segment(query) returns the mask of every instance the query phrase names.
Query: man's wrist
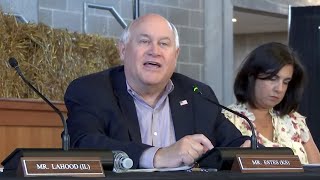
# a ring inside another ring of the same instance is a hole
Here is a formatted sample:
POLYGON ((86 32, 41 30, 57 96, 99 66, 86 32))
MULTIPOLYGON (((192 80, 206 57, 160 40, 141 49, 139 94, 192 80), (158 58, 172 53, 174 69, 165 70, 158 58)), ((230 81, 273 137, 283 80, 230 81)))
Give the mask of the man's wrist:
POLYGON ((146 149, 142 154, 139 161, 139 168, 154 168, 154 161, 155 155, 159 148, 157 147, 153 147, 146 149))

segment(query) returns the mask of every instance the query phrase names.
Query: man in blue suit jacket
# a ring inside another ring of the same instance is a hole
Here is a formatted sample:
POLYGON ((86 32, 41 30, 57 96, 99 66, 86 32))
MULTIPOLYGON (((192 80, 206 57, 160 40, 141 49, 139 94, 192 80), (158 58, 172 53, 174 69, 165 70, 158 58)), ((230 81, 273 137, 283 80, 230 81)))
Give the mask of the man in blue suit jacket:
POLYGON ((124 65, 79 78, 70 83, 65 95, 65 101, 68 111, 68 126, 71 139, 71 146, 75 148, 95 148, 124 151, 134 160, 134 168, 146 168, 177 167, 183 165, 190 165, 208 150, 217 147, 231 146, 238 147, 242 145, 249 146, 248 137, 243 137, 231 122, 226 120, 217 106, 193 91, 193 87, 198 87, 202 93, 212 100, 217 101, 215 94, 209 86, 180 74, 174 72, 179 51, 179 38, 175 27, 163 17, 155 14, 148 14, 134 21, 122 34, 119 46, 120 57, 124 65))

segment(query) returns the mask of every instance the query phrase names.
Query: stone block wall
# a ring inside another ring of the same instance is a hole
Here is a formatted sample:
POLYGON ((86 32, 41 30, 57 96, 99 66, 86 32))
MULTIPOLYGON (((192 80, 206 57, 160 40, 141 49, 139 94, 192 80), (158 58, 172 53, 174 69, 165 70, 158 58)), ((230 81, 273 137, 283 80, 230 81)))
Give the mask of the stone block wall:
MULTIPOLYGON (((165 17, 174 24, 175 24, 179 33, 180 37, 181 50, 176 71, 192 77, 201 81, 203 77, 204 49, 204 42, 203 38, 204 30, 204 4, 203 0, 140 0, 140 15, 148 13, 157 13, 165 17)), ((71 31, 84 32, 83 9, 84 2, 107 6, 112 6, 124 20, 128 24, 133 20, 133 0, 39 0, 39 22, 46 24, 54 28, 65 28, 71 31)), ((87 33, 91 33, 98 34, 109 37, 117 38, 121 35, 122 28, 109 11, 88 8, 87 15, 87 33)))

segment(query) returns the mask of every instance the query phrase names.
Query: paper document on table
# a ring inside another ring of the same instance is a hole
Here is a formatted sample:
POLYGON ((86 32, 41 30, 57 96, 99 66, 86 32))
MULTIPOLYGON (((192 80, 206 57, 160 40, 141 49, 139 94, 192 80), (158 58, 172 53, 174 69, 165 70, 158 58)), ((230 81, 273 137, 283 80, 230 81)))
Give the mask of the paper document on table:
POLYGON ((319 168, 320 166, 320 164, 303 164, 303 167, 315 167, 319 168))
POLYGON ((307 172, 320 172, 320 164, 304 164, 303 167, 304 171, 307 172))
POLYGON ((178 171, 187 170, 192 168, 192 166, 180 166, 182 167, 170 168, 161 168, 145 169, 130 169, 125 172, 161 172, 174 171, 178 171))

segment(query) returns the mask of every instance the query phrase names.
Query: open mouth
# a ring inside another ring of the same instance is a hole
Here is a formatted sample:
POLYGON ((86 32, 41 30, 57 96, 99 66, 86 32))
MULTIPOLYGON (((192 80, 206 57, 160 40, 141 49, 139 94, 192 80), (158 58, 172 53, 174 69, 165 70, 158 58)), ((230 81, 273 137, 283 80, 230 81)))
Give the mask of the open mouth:
POLYGON ((147 61, 149 62, 145 62, 143 65, 145 66, 152 67, 160 68, 161 66, 161 64, 156 62, 151 61, 147 61))

